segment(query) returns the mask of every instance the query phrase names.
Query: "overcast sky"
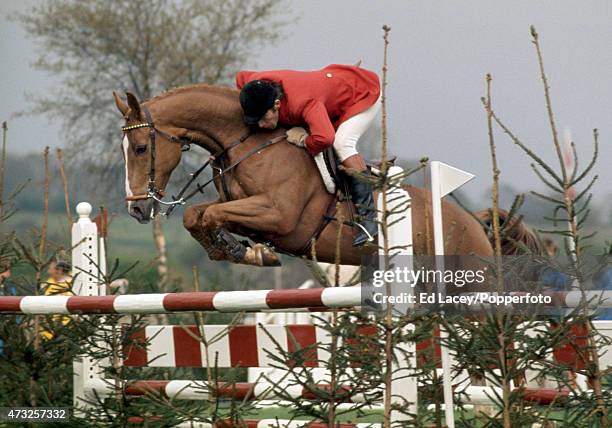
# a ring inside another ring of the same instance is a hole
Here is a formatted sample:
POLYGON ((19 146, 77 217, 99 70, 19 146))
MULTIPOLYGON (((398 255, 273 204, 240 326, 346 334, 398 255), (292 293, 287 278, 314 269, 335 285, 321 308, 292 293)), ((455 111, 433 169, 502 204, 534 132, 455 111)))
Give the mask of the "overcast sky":
MULTIPOLYGON (((430 157, 475 173, 479 177, 465 189, 480 193, 490 185, 490 166, 485 115, 480 102, 485 90, 484 75, 489 72, 493 75, 494 108, 520 137, 548 159, 554 157, 533 46, 530 42, 529 25, 534 24, 539 31, 559 129, 570 128, 584 164, 590 155, 593 127, 600 130, 599 184, 594 190, 600 199, 612 195, 612 36, 612 1, 398 1, 312 0, 308 1, 289 1, 289 11, 300 19, 288 28, 288 36, 275 46, 266 48, 254 57, 250 68, 266 69, 275 68, 315 69, 330 63, 351 63, 363 58, 363 66, 380 72, 382 61, 382 25, 386 23, 392 27, 389 57, 389 124, 392 152, 407 158, 430 157)), ((62 144, 58 126, 41 117, 11 118, 11 113, 24 107, 24 91, 43 92, 55 85, 53 78, 32 69, 36 47, 16 24, 7 22, 5 12, 29 7, 40 0, 0 1, 0 51, 2 56, 0 72, 0 120, 9 119, 11 151, 23 153, 42 150, 43 145, 58 146, 62 144)), ((533 188, 538 184, 526 157, 501 134, 496 133, 502 177, 520 191, 533 188)))

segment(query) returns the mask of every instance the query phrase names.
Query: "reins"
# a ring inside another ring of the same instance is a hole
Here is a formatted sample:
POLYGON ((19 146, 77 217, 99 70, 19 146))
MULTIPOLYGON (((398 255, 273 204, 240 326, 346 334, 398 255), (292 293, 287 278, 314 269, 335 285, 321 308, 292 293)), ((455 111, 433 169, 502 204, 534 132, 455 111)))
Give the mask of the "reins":
POLYGON ((165 213, 166 217, 170 214, 176 205, 183 205, 190 199, 199 193, 203 193, 204 188, 220 176, 222 180, 224 180, 225 174, 231 171, 242 162, 256 153, 285 139, 287 137, 283 134, 272 139, 256 147, 241 157, 225 169, 220 170, 219 172, 203 184, 198 183, 195 189, 186 196, 182 196, 211 161, 210 159, 194 173, 188 182, 181 190, 177 196, 172 196, 173 201, 166 204, 172 204, 165 213))

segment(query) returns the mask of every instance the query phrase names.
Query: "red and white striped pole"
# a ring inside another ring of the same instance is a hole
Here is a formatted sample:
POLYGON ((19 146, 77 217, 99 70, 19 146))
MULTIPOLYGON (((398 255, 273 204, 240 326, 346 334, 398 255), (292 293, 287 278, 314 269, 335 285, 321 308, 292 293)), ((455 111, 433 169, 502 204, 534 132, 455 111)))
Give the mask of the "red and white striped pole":
MULTIPOLYGON (((299 384, 282 384, 282 392, 279 385, 267 382, 253 383, 232 383, 212 385, 207 382, 186 380, 136 380, 134 381, 127 381, 121 386, 126 396, 136 396, 155 395, 170 399, 193 400, 207 400, 213 397, 223 399, 243 401, 276 400, 285 400, 289 398, 309 400, 315 399, 318 394, 331 394, 331 384, 316 384, 309 386, 303 386, 299 384)), ((353 387, 349 385, 337 386, 336 394, 338 398, 337 402, 352 403, 371 403, 373 399, 382 397, 382 390, 373 391, 368 394, 352 394, 353 387)), ((115 393, 115 387, 113 381, 105 381, 99 378, 86 383, 86 394, 90 399, 110 397, 115 393)))
MULTIPOLYGON (((325 422, 311 422, 304 420, 288 420, 276 419, 248 420, 241 421, 223 420, 212 423, 190 421, 184 422, 174 426, 176 428, 275 428, 279 427, 286 428, 328 428, 329 424, 325 422)), ((382 428, 382 424, 376 423, 360 423, 356 424, 350 423, 335 423, 333 428, 382 428)), ((135 416, 128 418, 128 424, 142 424, 146 422, 158 423, 164 419, 160 416, 142 417, 135 416)))
POLYGON ((361 301, 361 287, 342 287, 340 288, 321 288, 307 289, 230 291, 212 292, 188 292, 126 295, 90 296, 0 296, 0 314, 18 313, 29 314, 143 314, 202 311, 233 312, 291 309, 310 309, 317 310, 337 308, 351 308, 359 306, 361 301))

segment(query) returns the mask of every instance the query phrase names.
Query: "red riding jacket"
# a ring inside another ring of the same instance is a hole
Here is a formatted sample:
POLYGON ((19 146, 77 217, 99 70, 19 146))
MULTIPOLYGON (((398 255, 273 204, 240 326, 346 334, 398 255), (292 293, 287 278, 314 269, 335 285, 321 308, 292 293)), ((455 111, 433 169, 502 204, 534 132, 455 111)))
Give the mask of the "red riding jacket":
POLYGON ((275 70, 271 71, 241 71, 236 74, 236 85, 240 89, 251 80, 266 80, 281 83, 286 96, 280 101, 279 122, 287 125, 298 126, 307 124, 310 134, 305 142, 307 150, 314 156, 333 144, 336 130, 341 123, 372 106, 380 96, 380 83, 376 73, 351 65, 332 64, 320 70, 314 71, 275 70))

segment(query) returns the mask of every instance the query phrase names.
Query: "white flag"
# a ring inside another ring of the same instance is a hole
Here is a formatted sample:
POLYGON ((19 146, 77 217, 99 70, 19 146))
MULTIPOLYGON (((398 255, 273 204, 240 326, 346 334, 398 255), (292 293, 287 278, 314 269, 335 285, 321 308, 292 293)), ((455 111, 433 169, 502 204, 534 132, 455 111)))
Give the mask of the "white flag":
POLYGON ((474 178, 475 175, 438 161, 432 161, 431 163, 432 175, 437 174, 439 186, 439 196, 444 197, 474 178))

